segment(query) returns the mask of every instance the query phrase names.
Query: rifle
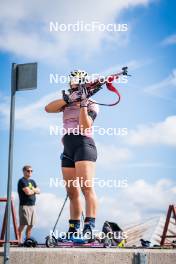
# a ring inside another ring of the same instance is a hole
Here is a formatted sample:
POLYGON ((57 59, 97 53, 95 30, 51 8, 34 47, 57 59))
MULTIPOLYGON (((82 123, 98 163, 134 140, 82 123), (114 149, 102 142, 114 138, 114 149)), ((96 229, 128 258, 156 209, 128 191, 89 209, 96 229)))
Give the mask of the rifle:
MULTIPOLYGON (((95 94, 103 88, 104 87, 102 87, 105 83, 108 90, 115 93, 116 94, 118 98, 115 102, 110 104, 102 103, 95 102, 90 99, 89 101, 92 103, 93 103, 104 106, 113 106, 117 105, 120 101, 121 97, 119 92, 116 87, 113 86, 112 82, 116 79, 118 79, 121 75, 130 76, 132 76, 128 74, 128 67, 126 66, 122 68, 120 72, 108 76, 104 79, 105 78, 98 78, 93 81, 87 82, 88 81, 80 82, 78 85, 78 91, 80 92, 80 96, 83 92, 85 93, 87 98, 89 98, 95 94)), ((64 97, 65 95, 65 90, 62 91, 63 95, 64 97)), ((73 93, 72 89, 69 89, 70 94, 72 91, 73 93)))

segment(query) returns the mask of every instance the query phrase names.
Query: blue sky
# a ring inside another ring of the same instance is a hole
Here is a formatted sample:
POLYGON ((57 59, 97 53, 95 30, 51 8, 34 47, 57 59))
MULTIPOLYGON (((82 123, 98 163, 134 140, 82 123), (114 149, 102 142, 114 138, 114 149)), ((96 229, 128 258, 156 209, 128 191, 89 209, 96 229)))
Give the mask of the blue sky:
MULTIPOLYGON (((11 63, 38 62, 38 90, 27 92, 18 92, 16 96, 16 113, 13 178, 13 191, 17 205, 16 190, 17 180, 22 176, 21 171, 22 166, 27 163, 32 164, 35 178, 42 191, 38 201, 39 223, 36 227, 37 235, 41 240, 54 222, 61 204, 64 198, 65 192, 64 188, 49 188, 49 177, 61 177, 59 156, 62 150, 61 136, 49 136, 49 125, 61 125, 61 115, 49 115, 44 112, 44 105, 51 100, 58 97, 62 89, 67 89, 67 84, 49 84, 49 73, 68 74, 72 69, 82 68, 91 73, 117 72, 121 66, 128 65, 132 77, 128 79, 128 84, 118 84, 122 97, 121 103, 115 107, 100 107, 100 112, 96 120, 95 125, 103 127, 128 128, 128 136, 102 136, 95 134, 99 156, 97 164, 96 177, 103 179, 126 179, 128 183, 128 188, 96 188, 99 199, 99 210, 97 218, 97 228, 101 228, 103 221, 109 219, 126 226, 166 212, 168 205, 174 202, 176 192, 175 173, 176 122, 176 64, 176 20, 174 12, 176 5, 175 1, 153 0, 118 1, 113 1, 100 1, 85 3, 77 0, 73 3, 57 1, 50 2, 34 1, 27 3, 16 0, 10 10, 8 1, 2 4, 4 12, 0 16, 0 66, 1 70, 0 87, 0 147, 1 183, 0 196, 6 196, 8 144, 9 120, 10 82, 11 63), (67 23, 99 21, 104 24, 113 23, 128 23, 128 32, 101 32, 92 33, 84 32, 49 32, 49 21, 57 21, 61 23, 67 23)), ((104 89, 94 97, 99 102, 111 102, 115 96, 104 89)), ((67 207, 61 221, 65 229, 68 212, 67 207)))

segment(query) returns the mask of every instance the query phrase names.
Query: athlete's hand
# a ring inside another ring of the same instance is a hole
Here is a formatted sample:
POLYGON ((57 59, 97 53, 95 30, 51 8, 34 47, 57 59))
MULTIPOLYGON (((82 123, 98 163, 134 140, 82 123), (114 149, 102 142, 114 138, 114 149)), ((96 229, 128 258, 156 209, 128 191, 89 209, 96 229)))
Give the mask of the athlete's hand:
POLYGON ((86 100, 88 98, 88 94, 86 88, 83 88, 80 92, 80 97, 81 101, 86 100))
POLYGON ((84 88, 81 89, 77 91, 74 91, 70 94, 66 94, 64 91, 63 96, 63 100, 68 104, 70 104, 74 102, 79 102, 87 99, 88 97, 87 90, 84 88))
POLYGON ((76 101, 80 101, 81 97, 80 99, 80 92, 79 91, 75 91, 73 92, 69 95, 68 96, 70 103, 76 101))
POLYGON ((80 108, 85 107, 87 107, 89 102, 88 99, 88 98, 85 99, 80 102, 80 108))
POLYGON ((83 107, 87 107, 88 105, 88 95, 87 91, 85 87, 83 87, 81 91, 81 98, 80 107, 82 108, 83 107))

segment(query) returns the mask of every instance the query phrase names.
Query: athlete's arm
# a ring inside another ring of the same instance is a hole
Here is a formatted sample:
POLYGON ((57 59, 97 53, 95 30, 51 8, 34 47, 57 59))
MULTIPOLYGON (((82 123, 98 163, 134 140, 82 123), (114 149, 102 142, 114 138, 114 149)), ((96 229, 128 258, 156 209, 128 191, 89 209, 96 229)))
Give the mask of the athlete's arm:
POLYGON ((87 107, 81 107, 80 110, 79 120, 79 124, 80 128, 83 128, 83 130, 87 129, 91 127, 93 122, 92 118, 88 115, 88 112, 87 107))
POLYGON ((49 103, 49 104, 45 106, 45 111, 48 113, 56 113, 61 111, 62 110, 62 106, 63 107, 67 104, 63 99, 60 99, 53 101, 49 103))

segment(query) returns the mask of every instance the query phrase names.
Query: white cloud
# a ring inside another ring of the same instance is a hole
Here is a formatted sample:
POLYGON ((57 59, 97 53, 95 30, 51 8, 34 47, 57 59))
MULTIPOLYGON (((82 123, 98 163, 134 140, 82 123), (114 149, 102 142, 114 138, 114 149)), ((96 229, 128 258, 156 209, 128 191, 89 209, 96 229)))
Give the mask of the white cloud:
POLYGON ((154 61, 150 59, 146 59, 145 61, 140 61, 133 59, 135 60, 131 60, 127 62, 122 65, 119 64, 115 65, 112 66, 108 68, 103 70, 100 74, 102 76, 108 76, 109 74, 116 73, 123 67, 126 66, 128 67, 128 73, 131 74, 131 72, 137 70, 137 69, 141 69, 141 67, 145 67, 144 66, 152 63, 154 61))
POLYGON ((141 222, 143 222, 147 219, 155 216, 167 211, 169 204, 173 204, 175 200, 176 191, 176 187, 174 183, 167 179, 162 179, 157 182, 152 184, 144 180, 138 180, 133 183, 129 184, 128 188, 121 189, 116 192, 115 197, 112 197, 113 190, 111 191, 111 195, 104 197, 99 197, 99 212, 98 217, 101 217, 102 222, 105 220, 110 220, 119 223, 122 227, 141 222))
POLYGON ((173 69, 172 73, 167 77, 159 82, 149 86, 144 89, 144 92, 150 95, 155 96, 159 98, 167 100, 172 101, 175 103, 176 89, 176 69, 173 69))
MULTIPOLYGON (((59 211, 63 204, 64 198, 58 197, 54 194, 50 193, 41 193, 38 197, 36 205, 37 205, 38 217, 38 223, 40 224, 40 228, 52 228, 52 227, 56 220, 58 216, 59 211)), ((69 208, 68 203, 67 203, 64 210, 68 212, 69 208)), ((65 213, 62 214, 65 216, 65 213)), ((63 222, 63 218, 62 216, 62 220, 63 222)))
POLYGON ((111 170, 116 168, 116 164, 120 164, 127 161, 131 159, 132 155, 131 151, 127 148, 120 148, 114 145, 109 144, 97 143, 98 155, 97 166, 111 170))
MULTIPOLYGON (((26 104, 22 106, 16 106, 15 115, 15 127, 18 129, 26 130, 39 129, 49 129, 50 124, 51 125, 56 125, 57 123, 58 127, 61 123, 61 115, 55 114, 47 114, 44 109, 45 105, 51 101, 56 99, 59 95, 58 91, 44 96, 35 102, 27 105, 26 104)), ((9 121, 10 105, 9 98, 5 97, 1 97, 0 109, 0 113, 2 122, 1 121, 3 129, 5 124, 5 128, 9 127, 8 126, 9 121)))
POLYGON ((176 34, 173 34, 169 36, 164 39, 161 43, 161 44, 166 46, 167 45, 175 45, 176 43, 176 34))
MULTIPOLYGON (((76 23, 78 20, 87 23, 93 21, 99 21, 104 24, 113 23, 117 20, 122 10, 140 5, 145 6, 151 2, 151 0, 137 0, 115 1, 111 0, 107 2, 105 1, 95 1, 91 0, 87 2, 77 0, 73 2, 68 0, 64 2, 55 0, 53 1, 36 1, 32 0, 29 2, 18 0, 14 2, 8 0, 1 3, 1 8, 3 11, 0 15, 1 30, 0 39, 0 49, 14 54, 20 56, 31 59, 41 59, 53 62, 58 63, 58 60, 63 62, 67 61, 67 56, 69 52, 79 52, 86 49, 85 57, 100 48, 102 40, 106 40, 114 42, 114 36, 112 39, 112 34, 99 31, 95 33, 81 32, 75 32, 49 33, 49 21, 57 21, 60 23, 76 23)), ((121 33, 115 32, 116 38, 116 43, 120 43, 119 38, 121 39, 121 33)))
MULTIPOLYGON (((105 220, 117 222, 120 226, 125 227, 135 223, 143 222, 147 219, 151 217, 158 216, 162 213, 167 211, 169 204, 175 203, 176 187, 175 183, 167 179, 162 179, 155 183, 150 183, 144 180, 138 180, 130 184, 129 184, 127 188, 119 189, 116 191, 113 189, 102 189, 101 193, 98 197, 98 205, 97 223, 96 227, 100 230, 105 220)), ((49 230, 53 227, 65 198, 66 197, 60 197, 52 193, 48 192, 44 192, 37 196, 37 207, 38 223, 36 228, 44 228, 49 230)), ((64 230, 65 232, 68 227, 69 211, 69 200, 65 207, 61 218, 59 222, 58 229, 59 231, 64 230)), ((15 199, 15 203, 16 209, 18 206, 18 197, 17 193, 12 193, 15 199)))
MULTIPOLYGON (((53 226, 56 221, 59 212, 63 204, 65 197, 59 197, 52 193, 46 192, 41 192, 41 194, 36 197, 37 218, 37 228, 48 228, 49 231, 53 226)), ((65 207, 64 212, 60 220, 63 224, 63 219, 64 221, 68 213, 69 208, 68 201, 65 207)), ((13 192, 13 195, 15 203, 15 208, 17 209, 19 205, 19 201, 18 194, 15 192, 13 192)))
POLYGON ((147 125, 141 125, 135 130, 129 131, 128 137, 127 138, 127 142, 132 145, 151 145, 156 144, 172 146, 176 146, 176 116, 169 116, 162 122, 155 123, 147 125))
POLYGON ((135 168, 172 168, 170 167, 175 168, 175 166, 173 166, 167 165, 162 163, 164 162, 147 161, 149 160, 141 162, 136 162, 125 164, 124 167, 135 168))

